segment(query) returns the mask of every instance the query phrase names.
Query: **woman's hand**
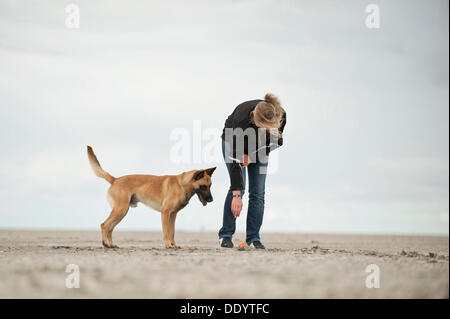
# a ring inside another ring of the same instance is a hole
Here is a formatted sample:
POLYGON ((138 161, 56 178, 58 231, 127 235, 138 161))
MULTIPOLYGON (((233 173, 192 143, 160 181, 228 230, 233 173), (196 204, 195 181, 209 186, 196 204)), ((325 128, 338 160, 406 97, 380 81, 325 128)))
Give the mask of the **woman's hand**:
POLYGON ((243 168, 247 167, 250 162, 250 160, 247 154, 244 154, 243 157, 242 166, 243 168))
MULTIPOLYGON (((239 195, 239 197, 233 197, 231 205, 231 209, 234 216, 236 218, 240 216, 240 213, 242 209, 243 203, 242 204, 242 199, 239 195)), ((242 193, 239 191, 235 192, 237 193, 233 192, 233 195, 238 194, 240 195, 242 193)))

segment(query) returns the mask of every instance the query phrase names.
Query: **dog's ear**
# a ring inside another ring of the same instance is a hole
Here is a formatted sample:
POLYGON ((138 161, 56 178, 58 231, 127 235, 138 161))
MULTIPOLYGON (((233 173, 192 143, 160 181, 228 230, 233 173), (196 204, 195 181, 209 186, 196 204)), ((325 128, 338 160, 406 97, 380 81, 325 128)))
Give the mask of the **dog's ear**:
POLYGON ((213 172, 215 171, 216 167, 212 167, 214 168, 210 168, 205 170, 206 174, 209 174, 207 175, 212 176, 213 172))
POLYGON ((194 180, 199 180, 204 177, 205 173, 205 171, 204 170, 200 170, 196 172, 195 172, 194 176, 194 180))

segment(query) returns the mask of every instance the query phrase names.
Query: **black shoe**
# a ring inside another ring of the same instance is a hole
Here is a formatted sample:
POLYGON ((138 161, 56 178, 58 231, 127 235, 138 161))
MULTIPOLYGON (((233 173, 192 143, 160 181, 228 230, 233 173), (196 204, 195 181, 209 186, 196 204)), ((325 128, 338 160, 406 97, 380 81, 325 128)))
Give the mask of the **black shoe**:
POLYGON ((227 237, 223 237, 221 243, 221 247, 228 248, 233 248, 234 246, 232 241, 231 238, 227 237))
POLYGON ((265 249, 265 246, 258 240, 259 241, 255 241, 251 243, 256 249, 265 249))

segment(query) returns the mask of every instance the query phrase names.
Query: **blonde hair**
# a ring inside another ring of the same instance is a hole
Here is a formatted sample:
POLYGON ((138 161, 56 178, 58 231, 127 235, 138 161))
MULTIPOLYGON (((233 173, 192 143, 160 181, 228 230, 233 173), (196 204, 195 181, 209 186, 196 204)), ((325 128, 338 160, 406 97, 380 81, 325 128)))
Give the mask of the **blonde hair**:
MULTIPOLYGON (((256 126, 267 129, 279 129, 282 122, 283 115, 285 111, 281 106, 279 99, 274 95, 270 93, 267 93, 264 98, 264 101, 259 102, 256 106, 253 115, 253 121, 256 126)), ((278 130, 278 134, 281 138, 281 132, 278 130)))

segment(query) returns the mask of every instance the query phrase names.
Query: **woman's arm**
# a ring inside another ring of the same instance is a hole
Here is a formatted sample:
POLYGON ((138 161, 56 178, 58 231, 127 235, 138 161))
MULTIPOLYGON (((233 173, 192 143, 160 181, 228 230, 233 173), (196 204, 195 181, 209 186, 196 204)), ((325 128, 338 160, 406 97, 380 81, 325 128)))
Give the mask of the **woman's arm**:
MULTIPOLYGON (((286 112, 284 112, 282 119, 282 120, 279 131, 283 133, 286 123, 286 112)), ((282 133, 281 135, 278 140, 278 145, 281 146, 283 145, 283 138, 282 133)))
POLYGON ((266 131, 266 139, 265 144, 251 152, 250 154, 250 158, 258 158, 259 161, 264 160, 265 157, 264 154, 265 151, 266 156, 272 151, 283 145, 283 136, 282 134, 284 130, 286 123, 286 113, 283 113, 283 115, 279 130, 280 134, 279 138, 274 134, 269 133, 269 131, 266 131))
POLYGON ((231 210, 233 214, 236 218, 240 216, 240 214, 243 205, 242 200, 242 195, 243 183, 242 170, 240 164, 235 161, 231 165, 230 171, 231 187, 233 197, 231 205, 231 210))

